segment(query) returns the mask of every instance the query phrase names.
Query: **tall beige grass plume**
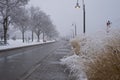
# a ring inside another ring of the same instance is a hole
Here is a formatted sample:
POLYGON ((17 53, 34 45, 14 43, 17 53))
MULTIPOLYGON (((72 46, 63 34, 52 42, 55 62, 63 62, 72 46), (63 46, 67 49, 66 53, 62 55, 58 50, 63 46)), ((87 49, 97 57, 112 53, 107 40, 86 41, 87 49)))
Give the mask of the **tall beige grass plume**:
POLYGON ((73 52, 77 55, 81 54, 80 53, 80 41, 78 39, 74 39, 70 41, 72 48, 73 52))

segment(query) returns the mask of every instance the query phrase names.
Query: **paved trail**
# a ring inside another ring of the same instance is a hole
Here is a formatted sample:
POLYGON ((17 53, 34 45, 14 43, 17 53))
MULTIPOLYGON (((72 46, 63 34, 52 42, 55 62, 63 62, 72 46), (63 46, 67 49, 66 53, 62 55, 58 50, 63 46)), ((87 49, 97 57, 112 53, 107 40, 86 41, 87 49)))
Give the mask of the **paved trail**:
POLYGON ((31 70, 22 78, 20 79, 23 80, 70 80, 67 78, 69 78, 67 73, 65 72, 64 71, 64 67, 60 65, 60 59, 65 56, 70 54, 70 50, 69 47, 66 42, 62 42, 62 44, 59 44, 56 49, 50 52, 48 56, 47 56, 41 61, 31 70))

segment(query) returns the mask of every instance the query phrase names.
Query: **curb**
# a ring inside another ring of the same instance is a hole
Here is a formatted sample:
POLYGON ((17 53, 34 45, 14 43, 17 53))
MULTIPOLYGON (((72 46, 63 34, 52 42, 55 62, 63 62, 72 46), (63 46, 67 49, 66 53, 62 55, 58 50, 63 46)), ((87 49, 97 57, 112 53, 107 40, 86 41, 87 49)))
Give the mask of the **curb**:
POLYGON ((13 50, 18 49, 26 48, 36 46, 41 45, 48 44, 56 42, 57 41, 52 41, 54 42, 43 43, 35 44, 23 46, 10 48, 0 50, 0 52, 13 50))

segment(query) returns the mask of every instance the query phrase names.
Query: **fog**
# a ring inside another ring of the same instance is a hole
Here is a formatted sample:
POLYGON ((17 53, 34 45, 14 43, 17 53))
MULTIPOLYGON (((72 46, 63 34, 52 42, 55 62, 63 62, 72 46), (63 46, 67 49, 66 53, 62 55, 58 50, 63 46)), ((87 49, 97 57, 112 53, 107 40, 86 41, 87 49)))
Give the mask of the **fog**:
MULTIPOLYGON (((74 26, 72 26, 72 24, 76 24, 77 26, 77 34, 82 34, 83 32, 83 15, 82 0, 79 0, 79 3, 81 7, 80 9, 76 9, 75 7, 77 0, 30 0, 29 5, 30 6, 36 6, 40 7, 40 9, 47 13, 51 18, 53 22, 56 26, 58 31, 59 31, 61 35, 71 35, 74 30, 74 26)), ((119 27, 120 19, 120 11, 119 9, 120 5, 120 0, 85 0, 86 14, 86 34, 97 32, 105 29, 107 20, 110 20, 112 23, 112 27, 119 27)))

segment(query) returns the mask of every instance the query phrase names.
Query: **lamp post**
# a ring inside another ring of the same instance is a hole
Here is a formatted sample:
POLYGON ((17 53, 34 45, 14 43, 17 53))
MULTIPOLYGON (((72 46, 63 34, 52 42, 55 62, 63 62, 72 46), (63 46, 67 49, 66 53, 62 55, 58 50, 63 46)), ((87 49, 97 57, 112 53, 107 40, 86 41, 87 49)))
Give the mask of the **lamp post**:
POLYGON ((77 35, 77 29, 76 24, 72 24, 73 27, 74 25, 74 31, 76 37, 77 35))
MULTIPOLYGON (((85 5, 84 0, 82 0, 83 8, 83 31, 84 35, 86 31, 85 24, 85 5)), ((77 1, 75 8, 80 8, 78 1, 78 0, 77 1)))

